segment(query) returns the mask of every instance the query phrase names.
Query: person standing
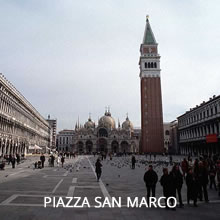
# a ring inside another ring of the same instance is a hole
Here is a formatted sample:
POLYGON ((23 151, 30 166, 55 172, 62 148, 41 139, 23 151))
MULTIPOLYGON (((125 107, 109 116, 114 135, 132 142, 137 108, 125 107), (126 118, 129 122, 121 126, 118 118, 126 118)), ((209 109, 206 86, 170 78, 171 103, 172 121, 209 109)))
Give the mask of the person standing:
MULTIPOLYGON (((172 181, 172 177, 169 173, 168 175, 168 170, 167 168, 163 168, 163 174, 160 180, 161 185, 163 189, 163 194, 165 198, 165 200, 166 208, 169 209, 167 202, 167 198, 170 197, 175 197, 175 188, 174 181, 172 181)), ((175 201, 171 201, 172 204, 175 201)))
POLYGON ((182 173, 181 173, 178 165, 174 165, 174 166, 170 174, 171 175, 172 175, 174 181, 175 187, 175 192, 176 190, 178 195, 179 201, 179 206, 182 207, 184 206, 182 201, 181 188, 182 190, 183 181, 183 177, 182 173))
POLYGON ((132 157, 132 169, 136 169, 135 168, 136 159, 134 155, 132 157))
POLYGON ((208 181, 208 173, 207 169, 204 165, 202 161, 199 162, 198 176, 199 186, 200 186, 199 195, 200 201, 204 200, 203 199, 203 194, 204 196, 205 202, 209 202, 207 189, 208 181))
POLYGON ((65 158, 62 154, 61 160, 62 168, 65 161, 65 158))
POLYGON ((11 159, 12 166, 13 170, 15 167, 16 159, 14 154, 11 159))
POLYGON ((51 166, 54 167, 54 163, 55 159, 54 155, 51 155, 50 157, 51 161, 50 159, 51 163, 51 166))
POLYGON ((220 196, 220 161, 217 161, 217 177, 218 191, 218 196, 220 196))
POLYGON ((153 166, 151 165, 149 165, 149 167, 148 171, 145 172, 144 177, 144 181, 146 185, 147 191, 147 201, 149 205, 149 200, 151 193, 153 198, 154 196, 155 198, 155 193, 157 181, 158 181, 158 177, 157 173, 153 170, 153 166))
POLYGON ((45 158, 44 154, 42 153, 41 157, 40 155, 40 159, 42 166, 42 168, 44 168, 45 158))
POLYGON ((189 168, 186 178, 187 192, 187 201, 188 205, 190 204, 190 200, 192 199, 195 207, 197 207, 197 203, 198 191, 198 180, 197 180, 195 175, 193 173, 192 168, 189 168))
POLYGON ((20 155, 18 154, 16 154, 17 164, 17 166, 20 162, 20 155))
POLYGON ((101 176, 102 170, 102 165, 100 161, 100 159, 97 159, 96 163, 95 164, 96 169, 95 170, 97 177, 97 178, 98 183, 101 176))
POLYGON ((183 173, 184 180, 185 178, 185 176, 188 170, 188 163, 185 157, 181 164, 181 168, 183 173))
POLYGON ((57 158, 57 166, 59 167, 61 160, 60 155, 58 155, 57 158))
POLYGON ((10 165, 12 159, 12 155, 10 153, 8 160, 8 165, 10 165))
POLYGON ((212 189, 212 185, 214 185, 215 190, 217 190, 217 187, 215 179, 216 175, 216 170, 217 172, 215 165, 213 164, 210 165, 209 173, 210 187, 210 189, 212 189))

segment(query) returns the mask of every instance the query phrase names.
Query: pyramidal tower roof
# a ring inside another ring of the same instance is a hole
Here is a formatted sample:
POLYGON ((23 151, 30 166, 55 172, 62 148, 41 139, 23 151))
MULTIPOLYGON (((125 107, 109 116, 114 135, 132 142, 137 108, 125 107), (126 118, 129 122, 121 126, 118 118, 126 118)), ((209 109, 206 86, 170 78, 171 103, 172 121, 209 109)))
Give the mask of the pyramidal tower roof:
POLYGON ((152 45, 157 44, 153 33, 149 22, 148 16, 147 16, 145 29, 143 41, 143 44, 152 45))

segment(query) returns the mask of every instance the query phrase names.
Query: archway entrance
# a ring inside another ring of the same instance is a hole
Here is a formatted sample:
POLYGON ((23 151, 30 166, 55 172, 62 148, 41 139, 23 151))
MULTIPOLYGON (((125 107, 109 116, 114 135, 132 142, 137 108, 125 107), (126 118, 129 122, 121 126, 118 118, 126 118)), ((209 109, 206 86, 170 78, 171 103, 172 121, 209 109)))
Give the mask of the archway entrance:
POLYGON ((84 145, 83 142, 79 141, 77 145, 77 149, 79 154, 81 154, 85 151, 83 149, 84 145))
POLYGON ((113 140, 111 145, 112 153, 118 153, 119 151, 119 143, 118 142, 114 140, 114 142, 113 140))
POLYGON ((122 153, 126 153, 130 152, 129 145, 127 141, 122 141, 121 144, 121 151, 122 153))
POLYGON ((97 145, 97 152, 103 153, 102 152, 108 153, 106 152, 108 152, 107 145, 107 140, 104 138, 100 138, 99 140, 98 138, 97 145))
POLYGON ((86 140, 86 152, 87 154, 91 154, 92 152, 93 145, 92 141, 88 140, 87 142, 86 140))

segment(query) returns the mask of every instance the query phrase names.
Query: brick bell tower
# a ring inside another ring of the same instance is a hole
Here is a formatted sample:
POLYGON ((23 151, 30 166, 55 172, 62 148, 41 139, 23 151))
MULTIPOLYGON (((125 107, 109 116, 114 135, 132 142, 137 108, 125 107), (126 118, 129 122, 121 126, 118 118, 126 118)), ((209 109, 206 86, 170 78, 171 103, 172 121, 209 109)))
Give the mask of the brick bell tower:
POLYGON ((163 122, 162 103, 161 87, 160 72, 160 56, 158 53, 158 47, 147 16, 143 42, 140 47, 140 52, 141 54, 139 62, 140 70, 141 92, 141 132, 142 130, 141 139, 141 151, 145 153, 147 152, 156 153, 160 153, 164 152, 163 122))

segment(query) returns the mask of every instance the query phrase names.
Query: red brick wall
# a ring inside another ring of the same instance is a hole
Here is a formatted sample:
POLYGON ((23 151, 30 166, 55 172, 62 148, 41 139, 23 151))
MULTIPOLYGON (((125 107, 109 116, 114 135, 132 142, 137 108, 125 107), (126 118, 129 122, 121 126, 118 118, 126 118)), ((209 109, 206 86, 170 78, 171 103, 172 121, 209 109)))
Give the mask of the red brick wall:
POLYGON ((142 78, 141 81, 141 116, 142 138, 142 152, 145 152, 160 153, 164 152, 164 147, 163 126, 162 105, 161 90, 161 86, 160 77, 148 77, 146 78, 142 78), (147 112, 147 115, 144 113, 147 112), (145 123, 147 120, 147 124, 145 123), (145 132, 147 131, 148 133, 145 132))

